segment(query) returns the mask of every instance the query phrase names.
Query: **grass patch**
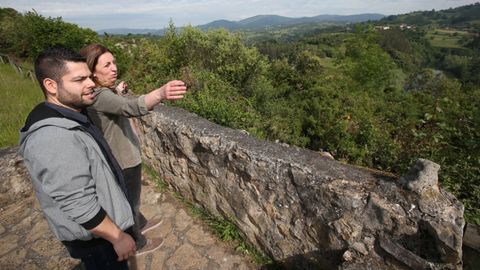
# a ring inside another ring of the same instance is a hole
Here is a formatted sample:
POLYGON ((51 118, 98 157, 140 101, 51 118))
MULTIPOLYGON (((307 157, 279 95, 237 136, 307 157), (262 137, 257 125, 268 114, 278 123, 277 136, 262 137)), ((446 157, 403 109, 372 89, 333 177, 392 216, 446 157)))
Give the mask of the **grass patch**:
POLYGON ((18 144, 19 132, 20 128, 24 125, 24 122, 29 112, 32 110, 35 105, 44 100, 43 94, 37 83, 28 78, 25 78, 15 72, 9 64, 0 64, 0 147, 4 147, 13 146, 18 144))
POLYGON ((144 170, 155 182, 162 191, 169 191, 172 195, 186 206, 190 214, 200 219, 209 226, 213 233, 223 241, 234 244, 236 250, 250 256, 257 265, 271 265, 273 264, 272 260, 249 244, 243 239, 239 230, 233 222, 218 216, 213 215, 204 209, 197 206, 176 192, 168 190, 168 186, 152 168, 144 163, 142 165, 144 170))
POLYGON ((433 47, 448 48, 464 48, 459 41, 464 37, 470 35, 468 32, 456 30, 444 29, 435 29, 428 32, 426 35, 433 47))
POLYGON ((337 68, 337 66, 335 62, 335 59, 333 58, 323 57, 325 58, 320 58, 320 62, 322 66, 323 67, 328 70, 336 70, 337 68))
POLYGON ((142 163, 142 170, 144 170, 155 182, 157 187, 163 192, 168 191, 168 186, 159 176, 153 168, 149 166, 144 163, 142 163))

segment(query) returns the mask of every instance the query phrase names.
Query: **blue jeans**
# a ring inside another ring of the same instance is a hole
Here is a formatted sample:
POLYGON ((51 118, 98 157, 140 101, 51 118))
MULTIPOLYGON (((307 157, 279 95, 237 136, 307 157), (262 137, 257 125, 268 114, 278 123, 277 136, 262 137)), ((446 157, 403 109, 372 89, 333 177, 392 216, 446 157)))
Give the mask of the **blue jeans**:
POLYGON ((141 232, 141 228, 143 228, 147 222, 146 218, 143 215, 140 211, 141 193, 141 164, 134 167, 124 169, 122 171, 125 181, 126 187, 128 191, 128 200, 132 210, 133 214, 134 221, 133 230, 133 238, 135 239, 137 250, 142 248, 147 242, 145 237, 141 232))
POLYGON ((128 260, 117 262, 118 257, 111 243, 107 242, 101 244, 90 247, 74 247, 66 245, 67 248, 70 254, 73 258, 81 259, 82 262, 86 270, 128 270, 128 260))

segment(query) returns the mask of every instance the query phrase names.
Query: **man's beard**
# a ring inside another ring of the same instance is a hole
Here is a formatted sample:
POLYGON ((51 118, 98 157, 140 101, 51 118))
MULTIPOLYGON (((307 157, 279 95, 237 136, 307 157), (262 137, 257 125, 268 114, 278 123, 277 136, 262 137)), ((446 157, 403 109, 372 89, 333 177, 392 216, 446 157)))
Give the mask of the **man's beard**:
POLYGON ((58 85, 59 89, 58 90, 58 101, 64 105, 73 109, 80 110, 92 104, 93 102, 94 101, 89 101, 82 99, 83 93, 77 94, 72 93, 66 90, 63 86, 64 85, 58 85))

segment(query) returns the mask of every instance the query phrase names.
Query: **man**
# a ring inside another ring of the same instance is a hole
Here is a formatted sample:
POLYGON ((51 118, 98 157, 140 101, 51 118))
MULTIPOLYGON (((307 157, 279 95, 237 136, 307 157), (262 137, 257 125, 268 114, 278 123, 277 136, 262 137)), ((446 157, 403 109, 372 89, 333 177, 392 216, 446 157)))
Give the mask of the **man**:
POLYGON ((81 259, 87 269, 128 269, 127 258, 135 254, 135 243, 130 234, 133 223, 132 212, 126 197, 126 191, 121 170, 99 130, 90 122, 83 109, 94 102, 93 82, 90 78, 90 72, 84 58, 68 49, 57 48, 44 51, 35 61, 35 74, 47 100, 37 105, 28 116, 25 125, 21 130, 20 151, 30 175, 39 202, 51 229, 56 236, 67 248, 72 257, 81 259))

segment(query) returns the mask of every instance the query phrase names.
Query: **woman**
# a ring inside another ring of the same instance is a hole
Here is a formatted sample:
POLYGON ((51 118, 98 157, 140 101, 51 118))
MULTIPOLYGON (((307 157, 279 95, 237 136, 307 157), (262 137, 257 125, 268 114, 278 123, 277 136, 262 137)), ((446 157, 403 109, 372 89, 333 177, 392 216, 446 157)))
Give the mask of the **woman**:
POLYGON ((86 58, 87 64, 92 73, 92 78, 95 83, 96 100, 87 110, 90 117, 96 126, 100 128, 122 170, 128 192, 128 199, 134 215, 135 224, 133 228, 137 249, 137 255, 146 253, 154 250, 162 243, 161 239, 147 239, 141 233, 159 224, 159 220, 151 220, 147 222, 146 218, 140 213, 141 175, 141 161, 139 141, 129 119, 131 117, 137 117, 145 115, 163 100, 174 100, 183 98, 186 91, 185 83, 178 80, 171 81, 159 88, 138 97, 122 96, 127 90, 127 84, 121 81, 116 88, 114 86, 118 77, 118 73, 115 58, 107 48, 98 44, 91 44, 81 49, 80 54, 86 58))

